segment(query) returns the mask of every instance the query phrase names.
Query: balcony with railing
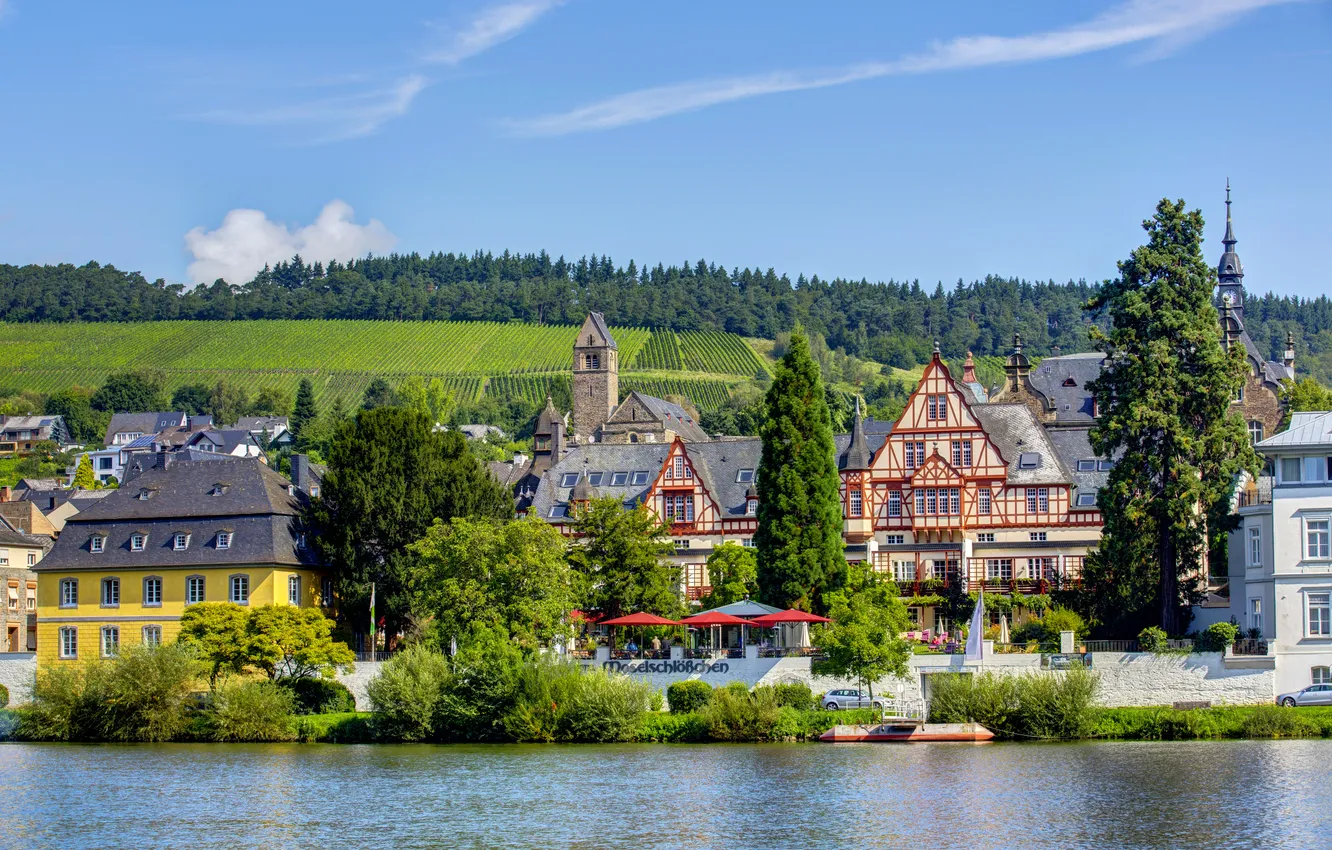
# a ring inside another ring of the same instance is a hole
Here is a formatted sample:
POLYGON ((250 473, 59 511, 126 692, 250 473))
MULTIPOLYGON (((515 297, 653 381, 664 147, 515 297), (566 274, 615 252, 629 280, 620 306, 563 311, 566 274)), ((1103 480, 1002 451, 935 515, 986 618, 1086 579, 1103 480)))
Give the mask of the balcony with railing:
POLYGON ((1264 476, 1252 481, 1248 482, 1247 486, 1238 493, 1237 509, 1255 508, 1272 504, 1272 489, 1273 481, 1270 476, 1264 476))

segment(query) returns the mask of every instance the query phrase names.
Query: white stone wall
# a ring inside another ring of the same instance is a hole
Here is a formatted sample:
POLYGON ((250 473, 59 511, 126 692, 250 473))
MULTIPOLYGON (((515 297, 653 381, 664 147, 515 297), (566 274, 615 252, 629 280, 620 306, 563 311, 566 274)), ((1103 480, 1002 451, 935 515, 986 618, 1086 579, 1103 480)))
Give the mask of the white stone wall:
POLYGON ((10 695, 9 703, 11 707, 27 703, 31 698, 32 687, 35 683, 37 665, 35 653, 0 653, 0 683, 6 686, 10 695))
POLYGON ((1099 674, 1100 684, 1097 702, 1108 707, 1159 706, 1181 701, 1208 700, 1215 704, 1250 704, 1271 702, 1275 695, 1275 670, 1237 666, 1249 662, 1232 660, 1229 665, 1220 653, 1163 654, 1138 653, 1093 653, 1092 669, 1099 674))
POLYGON ((370 705, 366 690, 368 683, 378 676, 385 661, 362 661, 356 663, 353 673, 348 674, 338 673, 336 679, 350 690, 356 702, 357 711, 370 711, 370 705))

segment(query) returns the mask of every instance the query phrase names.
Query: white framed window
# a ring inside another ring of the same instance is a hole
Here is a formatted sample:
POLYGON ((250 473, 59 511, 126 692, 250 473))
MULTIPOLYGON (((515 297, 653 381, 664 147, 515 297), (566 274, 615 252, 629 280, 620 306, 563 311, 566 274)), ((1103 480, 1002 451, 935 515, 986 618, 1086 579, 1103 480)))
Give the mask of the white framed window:
POLYGON ((143 579, 143 606, 162 606, 162 577, 150 576, 143 579))
POLYGON ((949 513, 953 515, 960 514, 960 488, 950 488, 949 493, 949 513))
POLYGON ((173 548, 177 551, 185 550, 188 546, 190 534, 185 533, 178 533, 174 535, 173 542, 173 548))
POLYGON ((915 582, 917 565, 914 560, 908 560, 902 559, 893 561, 893 577, 896 582, 915 582))
POLYGON ((914 442, 906 442, 905 446, 904 463, 906 469, 914 469, 916 465, 915 446, 914 442))
POLYGON ((1327 637, 1332 636, 1332 593, 1326 592, 1311 592, 1306 595, 1307 618, 1307 637, 1327 637))
POLYGON ((1043 557, 1041 558, 1031 558, 1027 559, 1028 578, 1049 581, 1054 581, 1057 575, 1056 562, 1055 557, 1043 557))
POLYGON ((1034 488, 1027 488, 1025 492, 1027 507, 1027 511, 1030 513, 1037 513, 1037 490, 1034 488))
POLYGON ((684 479, 685 475, 685 467, 684 458, 678 454, 673 461, 672 470, 674 479, 684 479))
POLYGON ((926 512, 926 505, 925 492, 924 488, 916 488, 914 492, 915 512, 916 516, 923 516, 926 512))
POLYGON ((301 605, 301 581, 300 577, 296 575, 291 575, 288 581, 288 588, 289 604, 296 606, 301 605))
POLYGON ((1041 513, 1049 513, 1049 492, 1048 488, 1040 488, 1037 490, 1038 498, 1038 511, 1041 513))
POLYGON ((754 469, 750 468, 737 469, 736 483, 752 483, 754 479, 754 469))
POLYGON ((1324 518, 1305 520, 1306 552, 1306 559, 1327 559, 1332 556, 1332 520, 1324 518))
POLYGON ((745 548, 756 548, 756 544, 752 537, 741 538, 740 544, 745 548))
POLYGON ((676 538, 674 541, 674 548, 676 552, 687 552, 690 548, 690 541, 685 538, 676 538))
POLYGON ((962 442, 959 440, 951 440, 951 459, 953 467, 961 467, 962 463, 962 442))
POLYGON ((196 575, 187 577, 186 582, 186 604, 193 604, 205 601, 205 577, 196 575))
POLYGON ((19 607, 20 593, 18 584, 12 584, 8 586, 8 607, 12 610, 17 611, 19 607))
POLYGON ((977 510, 979 515, 987 515, 991 514, 992 508, 992 496, 991 491, 987 488, 983 488, 978 491, 977 498, 977 510))
POLYGON ((249 576, 245 574, 232 575, 229 579, 229 601, 238 604, 248 604, 249 598, 249 576))
POLYGON ((648 479, 648 471, 633 471, 631 479, 631 485, 636 486, 646 485, 648 479))
POLYGON ((59 657, 62 659, 76 659, 78 650, 78 635, 77 628, 72 626, 64 626, 59 629, 58 634, 58 641, 59 657))
POLYGON ((104 552, 105 536, 95 535, 89 539, 89 550, 91 553, 98 554, 104 552))
POLYGON ((1011 580, 1013 575, 1013 562, 1011 558, 990 558, 985 561, 987 578, 993 580, 1011 580))
POLYGON ((1047 541, 1048 533, 1044 531, 1039 532, 1029 532, 1029 542, 1043 542, 1047 541))
POLYGON ((1077 499, 1077 505, 1080 507, 1097 507, 1097 490, 1079 492, 1077 499))
POLYGON ((28 611, 35 611, 37 606, 36 591, 36 587, 30 585, 27 589, 27 596, 26 598, 28 611))
POLYGON ((1096 460, 1092 459, 1081 459, 1077 461, 1076 467, 1078 472, 1094 472, 1096 469, 1096 460))
POLYGON ((105 658, 113 658, 118 655, 119 647, 119 628, 116 626, 103 626, 101 629, 101 655, 105 658))
POLYGON ((995 543, 995 533, 991 532, 983 532, 977 534, 977 542, 984 543, 995 543))
POLYGON ((849 494, 848 504, 850 517, 858 518, 863 516, 863 499, 862 492, 857 489, 852 489, 849 494))
POLYGON ((970 441, 964 441, 962 445, 962 467, 970 468, 973 464, 973 443, 970 441))
POLYGON ((101 605, 104 607, 118 607, 120 603, 120 580, 117 578, 104 578, 101 584, 101 605))
POLYGON ((1247 566, 1252 567, 1261 567, 1263 564, 1262 532, 1260 527, 1256 526, 1250 526, 1247 531, 1247 540, 1248 544, 1247 555, 1247 566))
POLYGON ((623 471, 612 473, 611 486, 619 487, 626 485, 628 478, 628 473, 623 471))
POLYGON ((26 560, 29 567, 35 566, 36 562, 36 554, 33 552, 28 552, 26 560))
POLYGON ((746 515, 751 516, 756 516, 758 503, 758 499, 750 498, 746 500, 746 515))
POLYGON ((1300 458, 1286 457, 1280 459, 1280 476, 1282 483, 1296 483, 1301 481, 1301 475, 1302 467, 1300 458))
POLYGON ((904 534, 889 534, 885 536, 885 545, 899 545, 904 543, 904 534))
POLYGON ((579 475, 578 473, 564 473, 561 478, 561 488, 570 488, 576 485, 579 475))
POLYGON ((1248 431, 1251 442, 1256 444, 1264 439, 1264 424, 1260 421, 1252 420, 1248 422, 1248 431))
POLYGON ((220 550, 229 549, 232 541, 232 532, 221 531, 217 533, 216 542, 216 548, 220 550))
POLYGON ((142 629, 142 643, 148 647, 157 647, 161 645, 162 637, 161 625, 145 625, 142 629))
POLYGON ((937 494, 936 488, 928 488, 926 491, 926 513, 933 515, 938 513, 937 494))
POLYGON ((1328 666, 1315 666, 1311 668, 1311 684, 1332 684, 1332 672, 1328 666))
POLYGON ((890 491, 888 495, 888 501, 887 512, 889 517, 901 517, 902 513, 902 499, 900 491, 890 491))
POLYGON ((70 608, 77 607, 78 601, 78 580, 73 578, 61 579, 59 586, 59 607, 64 608, 70 608))
POLYGON ((1304 465, 1302 478, 1304 482, 1322 482, 1326 480, 1327 474, 1327 464, 1325 458, 1321 457, 1307 457, 1303 459, 1304 465))
POLYGON ((1262 626, 1262 602, 1261 598, 1251 598, 1249 601, 1249 624, 1250 628, 1258 630, 1261 634, 1262 626))
POLYGON ((148 535, 135 533, 130 536, 131 551, 137 552, 141 552, 145 550, 148 535))

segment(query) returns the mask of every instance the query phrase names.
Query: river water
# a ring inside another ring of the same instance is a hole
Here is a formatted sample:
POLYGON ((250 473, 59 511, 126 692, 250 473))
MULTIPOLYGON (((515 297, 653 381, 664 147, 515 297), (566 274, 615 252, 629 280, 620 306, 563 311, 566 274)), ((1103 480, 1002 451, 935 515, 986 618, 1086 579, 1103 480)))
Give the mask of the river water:
POLYGON ((1332 847, 1332 741, 1182 742, 1178 743, 514 746, 167 745, 0 744, 0 848, 179 847, 456 847, 767 848, 771 847, 1180 848, 1332 847))

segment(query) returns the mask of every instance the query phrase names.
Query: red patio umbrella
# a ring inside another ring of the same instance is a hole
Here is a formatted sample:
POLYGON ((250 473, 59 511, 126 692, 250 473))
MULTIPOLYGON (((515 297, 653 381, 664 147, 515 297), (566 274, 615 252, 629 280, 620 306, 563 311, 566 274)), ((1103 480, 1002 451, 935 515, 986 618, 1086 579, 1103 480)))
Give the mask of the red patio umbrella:
POLYGON ((638 612, 629 615, 601 621, 598 625, 609 626, 646 626, 669 625, 682 625, 680 621, 671 620, 657 615, 645 612, 638 612))
POLYGON ((716 626, 737 625, 744 626, 753 625, 752 621, 721 612, 705 612, 684 618, 681 622, 685 625, 695 627, 716 626))
POLYGON ((832 621, 828 618, 795 609, 788 610, 764 615, 749 621, 752 626, 768 628, 785 623, 827 623, 832 621))

